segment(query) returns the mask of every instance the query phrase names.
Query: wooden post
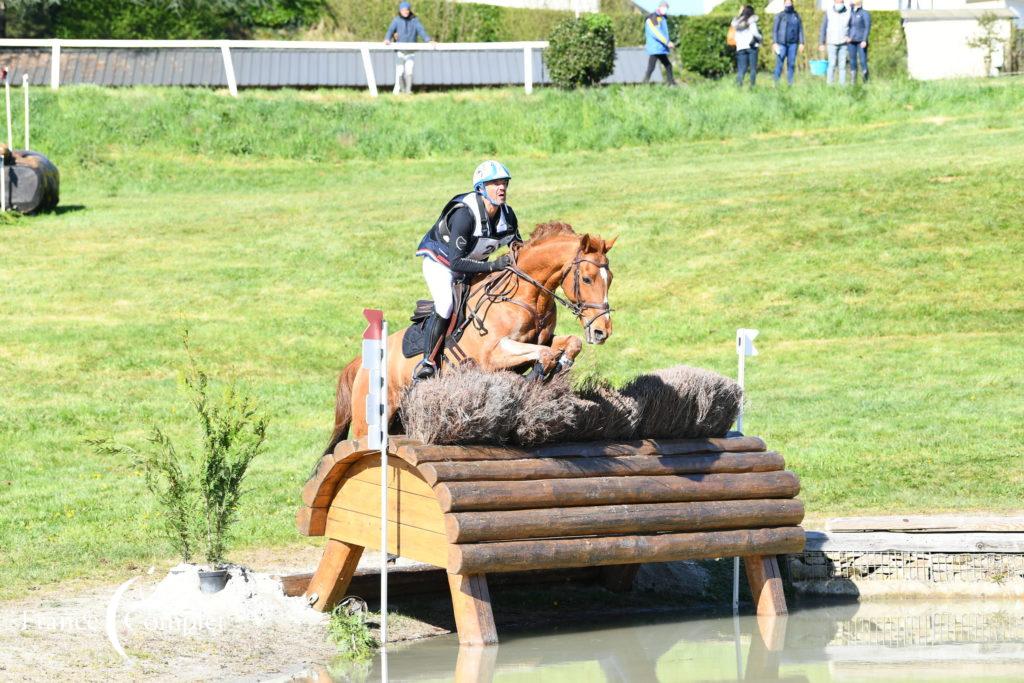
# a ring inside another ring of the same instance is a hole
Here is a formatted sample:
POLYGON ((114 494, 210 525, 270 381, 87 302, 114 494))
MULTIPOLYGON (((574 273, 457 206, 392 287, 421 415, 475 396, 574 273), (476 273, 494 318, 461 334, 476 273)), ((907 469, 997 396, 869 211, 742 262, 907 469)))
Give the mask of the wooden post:
POLYGON ((378 97, 378 92, 369 49, 363 46, 360 51, 368 89, 371 97, 378 97))
POLYGON ((744 565, 757 615, 761 616, 780 615, 788 614, 777 557, 773 555, 769 556, 754 555, 742 558, 744 565))
POLYGON ((50 82, 52 90, 56 90, 59 88, 60 78, 60 69, 61 49, 59 41, 54 40, 52 45, 51 54, 51 77, 50 82))
POLYGON ((448 574, 455 619, 460 645, 496 645, 498 641, 485 574, 462 575, 458 574, 448 574))
POLYGON ((223 43, 221 46, 222 57, 224 65, 227 83, 230 94, 234 97, 238 96, 237 83, 229 46, 223 43))
POLYGON ((523 49, 524 59, 524 86, 526 94, 531 94, 533 91, 533 72, 532 47, 526 47, 523 49))
POLYGON ((331 610, 339 600, 343 598, 354 574, 363 551, 363 547, 354 545, 333 539, 328 539, 323 556, 306 590, 305 595, 314 609, 322 612, 331 610))

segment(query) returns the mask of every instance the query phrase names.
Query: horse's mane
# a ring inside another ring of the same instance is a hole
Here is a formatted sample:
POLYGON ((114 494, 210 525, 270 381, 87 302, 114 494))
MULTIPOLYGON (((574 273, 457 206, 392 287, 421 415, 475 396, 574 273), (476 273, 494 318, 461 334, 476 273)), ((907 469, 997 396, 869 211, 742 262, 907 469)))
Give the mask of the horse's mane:
POLYGON ((563 222, 556 221, 552 221, 536 225, 534 230, 525 246, 535 246, 557 236, 571 235, 576 236, 577 234, 571 225, 563 222))

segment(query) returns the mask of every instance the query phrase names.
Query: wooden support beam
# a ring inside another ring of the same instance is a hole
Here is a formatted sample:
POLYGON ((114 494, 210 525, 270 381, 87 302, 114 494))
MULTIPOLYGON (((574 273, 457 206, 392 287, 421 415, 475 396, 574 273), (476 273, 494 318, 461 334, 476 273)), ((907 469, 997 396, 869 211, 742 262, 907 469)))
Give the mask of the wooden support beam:
POLYGON ((778 471, 784 469, 784 458, 776 452, 723 453, 680 456, 613 456, 596 458, 528 458, 516 460, 437 462, 420 464, 417 468, 429 485, 434 485, 440 482, 475 481, 526 480, 612 476, 734 473, 778 471))
POLYGON ((331 610, 344 595, 354 574, 364 548, 331 538, 327 541, 321 561, 306 590, 305 595, 315 610, 323 612, 331 610))
POLYGON ((497 633, 493 617, 490 598, 485 575, 481 573, 465 575, 449 573, 448 577, 460 645, 467 646, 492 645, 498 642, 497 633))
POLYGON ((775 554, 749 555, 742 557, 757 616, 771 616, 788 614, 779 567, 775 554))
POLYGON ((753 553, 771 555, 800 552, 804 544, 804 531, 799 527, 625 536, 607 536, 448 545, 448 571, 452 573, 475 574, 487 572, 559 568, 743 556, 753 553))
POLYGON ((449 543, 462 543, 613 534, 644 534, 685 530, 694 532, 720 530, 796 526, 803 520, 804 504, 797 499, 762 499, 751 500, 713 501, 545 508, 525 510, 462 512, 444 514, 445 530, 449 543))
POLYGON ((444 512, 518 509, 640 503, 655 503, 776 498, 794 498, 799 491, 799 479, 791 471, 737 474, 612 477, 597 477, 585 479, 559 479, 530 481, 454 482, 436 484, 434 491, 444 512))

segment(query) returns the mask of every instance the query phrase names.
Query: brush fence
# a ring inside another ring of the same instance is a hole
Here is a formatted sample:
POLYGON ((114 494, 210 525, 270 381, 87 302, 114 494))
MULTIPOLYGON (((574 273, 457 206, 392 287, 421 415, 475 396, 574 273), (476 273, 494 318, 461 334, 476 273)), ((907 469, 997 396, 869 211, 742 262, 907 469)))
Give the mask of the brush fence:
MULTIPOLYGON (((804 549, 803 504, 794 498, 800 490, 797 475, 784 469, 784 459, 754 436, 736 438, 557 444, 532 450, 487 446, 438 446, 400 438, 391 438, 388 465, 388 552, 443 568, 448 572, 461 643, 497 643, 485 577, 486 573, 715 558, 743 556, 758 614, 783 614, 786 608, 775 555, 800 552, 804 549)), ((323 457, 302 492, 304 504, 297 513, 297 527, 303 535, 328 537, 323 557, 306 594, 316 609, 327 610, 343 597, 364 548, 380 550, 380 455, 361 441, 348 440, 323 457)))

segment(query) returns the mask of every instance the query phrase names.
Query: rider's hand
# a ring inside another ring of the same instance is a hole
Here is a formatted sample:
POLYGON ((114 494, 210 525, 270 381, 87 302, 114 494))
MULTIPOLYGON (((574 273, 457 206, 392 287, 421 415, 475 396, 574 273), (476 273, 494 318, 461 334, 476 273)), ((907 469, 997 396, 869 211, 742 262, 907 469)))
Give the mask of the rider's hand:
POLYGON ((491 268, 492 272, 505 269, 512 264, 512 260, 510 254, 504 254, 491 263, 491 268))

